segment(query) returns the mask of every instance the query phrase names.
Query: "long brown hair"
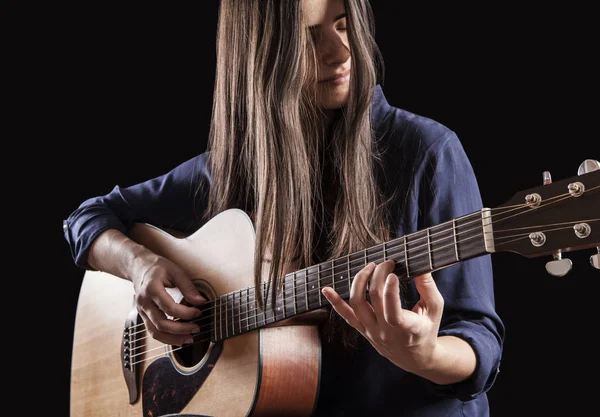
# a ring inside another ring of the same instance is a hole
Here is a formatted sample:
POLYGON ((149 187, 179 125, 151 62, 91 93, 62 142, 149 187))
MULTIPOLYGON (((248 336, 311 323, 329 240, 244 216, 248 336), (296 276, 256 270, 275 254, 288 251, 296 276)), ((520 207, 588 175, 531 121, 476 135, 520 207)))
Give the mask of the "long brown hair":
MULTIPOLYGON (((256 232, 255 283, 257 287, 263 282, 264 262, 268 260, 267 280, 274 295, 291 263, 297 269, 314 264, 315 211, 322 205, 321 182, 322 161, 319 156, 325 141, 322 115, 316 106, 314 88, 316 51, 303 22, 301 0, 221 0, 217 32, 217 61, 211 126, 207 151, 211 182, 208 207, 204 217, 209 218, 226 209, 236 207, 252 212, 256 232)), ((327 139, 339 188, 330 240, 329 256, 336 257, 373 245, 389 238, 382 200, 374 174, 374 165, 378 160, 370 120, 370 107, 374 87, 383 78, 383 65, 374 37, 374 20, 368 0, 345 0, 352 67, 349 101, 328 133, 327 139)), ((257 300, 261 309, 265 304, 258 290, 257 300)))

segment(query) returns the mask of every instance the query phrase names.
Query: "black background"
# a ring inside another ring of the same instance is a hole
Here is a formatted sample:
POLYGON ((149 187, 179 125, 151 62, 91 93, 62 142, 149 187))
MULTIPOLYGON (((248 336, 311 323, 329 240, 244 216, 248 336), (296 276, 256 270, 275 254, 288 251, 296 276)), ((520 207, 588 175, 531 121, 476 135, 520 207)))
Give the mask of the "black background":
MULTIPOLYGON (((16 341, 33 349, 18 374, 29 389, 48 394, 48 401, 34 402, 54 415, 68 415, 71 342, 78 293, 83 272, 75 267, 62 234, 61 221, 86 197, 108 192, 115 184, 126 186, 163 173, 205 149, 212 96, 217 2, 213 0, 189 3, 88 3, 15 7, 7 3, 1 13, 13 25, 5 26, 7 52, 3 65, 11 71, 4 83, 15 93, 5 96, 6 137, 15 146, 4 151, 6 168, 22 161, 4 183, 16 203, 8 223, 18 231, 10 241, 20 278, 11 278, 11 286, 22 292, 20 306, 35 316, 35 322, 21 318, 15 325, 25 334, 16 341)), ((490 6, 488 10, 406 6, 394 1, 373 1, 377 25, 376 35, 386 61, 385 93, 390 103, 440 121, 456 131, 472 161, 486 207, 494 207, 508 200, 517 191, 542 184, 542 171, 550 171, 554 181, 576 175, 580 163, 587 158, 600 159, 598 129, 597 31, 591 23, 592 10, 549 9, 530 11, 490 6)), ((493 254, 498 310, 507 327, 504 357, 498 379, 489 394, 492 416, 581 414, 595 404, 598 371, 597 326, 600 316, 596 301, 600 288, 600 272, 589 267, 590 250, 567 254, 574 262, 573 270, 562 279, 545 273, 546 257, 530 259, 509 252, 493 254)))

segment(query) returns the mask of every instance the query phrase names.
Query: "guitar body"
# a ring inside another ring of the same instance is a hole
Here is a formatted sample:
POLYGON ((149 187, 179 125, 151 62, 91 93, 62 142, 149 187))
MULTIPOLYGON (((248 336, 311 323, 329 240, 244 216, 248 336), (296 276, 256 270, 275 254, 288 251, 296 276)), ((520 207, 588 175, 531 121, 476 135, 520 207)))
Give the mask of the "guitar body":
MULTIPOLYGON (((394 272, 404 280, 443 268, 464 260, 501 251, 512 252, 528 257, 553 255, 554 260, 547 264, 548 273, 564 276, 571 268, 570 260, 562 258, 562 253, 589 248, 597 249, 590 259, 591 266, 600 270, 600 162, 586 159, 577 176, 520 191, 498 208, 487 208, 315 265, 284 275, 274 311, 259 311, 252 296, 260 292, 268 298, 265 286, 254 286, 255 233, 251 220, 243 211, 234 209, 221 212, 191 236, 178 237, 151 226, 137 223, 131 231, 132 239, 176 263, 185 270, 208 301, 200 318, 201 332, 190 346, 178 347, 161 344, 148 335, 135 308, 132 282, 100 272, 87 272, 82 283, 75 324, 71 377, 71 417, 110 417, 209 416, 213 417, 310 416, 317 401, 320 377, 321 347, 317 325, 328 305, 320 291, 329 285, 345 299, 349 299, 353 277, 369 263, 393 259, 396 265, 394 272), (202 334, 203 324, 209 329, 202 334)), ((172 290, 171 294, 177 302, 184 302, 180 293, 172 290)))
MULTIPOLYGON (((86 271, 81 288, 75 322, 71 377, 71 417, 207 416, 222 417, 259 416, 310 416, 315 406, 319 387, 321 347, 317 327, 314 323, 302 323, 261 328, 217 342, 195 343, 184 356, 178 356, 177 347, 160 343, 147 334, 135 309, 133 285, 129 281, 98 271, 86 271), (130 330, 141 329, 141 333, 130 330)), ((233 209, 219 214, 190 236, 177 237, 157 228, 142 224, 135 225, 131 234, 133 239, 178 264, 190 275, 201 292, 210 298, 252 286, 255 239, 254 229, 250 219, 243 211, 233 209)), ((171 295, 181 302, 181 294, 175 291, 171 295)))

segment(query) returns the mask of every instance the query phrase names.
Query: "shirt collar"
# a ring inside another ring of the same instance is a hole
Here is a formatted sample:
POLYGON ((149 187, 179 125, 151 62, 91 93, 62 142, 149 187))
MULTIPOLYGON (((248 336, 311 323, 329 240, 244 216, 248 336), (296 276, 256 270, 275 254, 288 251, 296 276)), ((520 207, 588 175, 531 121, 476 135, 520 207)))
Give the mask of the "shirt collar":
POLYGON ((391 111, 391 107, 386 99, 380 84, 377 84, 374 90, 371 109, 372 115, 371 114, 373 124, 376 126, 380 124, 388 113, 391 111))

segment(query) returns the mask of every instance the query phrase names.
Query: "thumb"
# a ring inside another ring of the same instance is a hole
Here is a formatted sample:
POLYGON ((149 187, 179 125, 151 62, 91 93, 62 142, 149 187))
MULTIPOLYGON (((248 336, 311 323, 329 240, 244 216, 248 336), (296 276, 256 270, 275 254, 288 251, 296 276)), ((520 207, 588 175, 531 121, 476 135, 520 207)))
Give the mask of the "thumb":
POLYGON ((197 305, 201 304, 207 300, 203 297, 198 290, 191 279, 183 271, 179 271, 173 275, 173 280, 175 285, 180 291, 186 301, 193 305, 197 305))
POLYGON ((444 300, 435 282, 431 273, 427 273, 414 278, 415 285, 420 295, 421 301, 419 304, 424 304, 434 315, 441 315, 444 304, 444 300))

